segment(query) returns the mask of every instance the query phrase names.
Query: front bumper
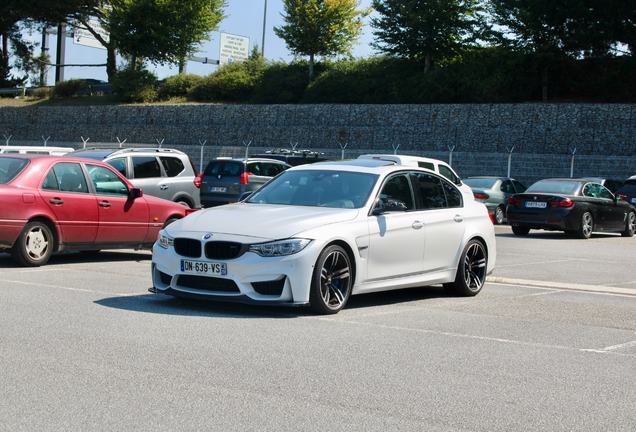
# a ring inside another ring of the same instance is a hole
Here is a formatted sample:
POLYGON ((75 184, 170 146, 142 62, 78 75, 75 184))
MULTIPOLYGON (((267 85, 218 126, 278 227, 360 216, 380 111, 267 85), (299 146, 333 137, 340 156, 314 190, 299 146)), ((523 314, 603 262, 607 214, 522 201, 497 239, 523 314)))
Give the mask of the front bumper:
POLYGON ((153 286, 152 292, 193 299, 236 302, 252 304, 300 306, 309 304, 309 294, 314 266, 321 246, 314 241, 298 254, 281 257, 262 257, 252 252, 247 252, 235 259, 225 260, 212 260, 205 258, 191 258, 178 255, 172 247, 165 249, 157 245, 154 245, 151 271, 153 286), (205 262, 224 262, 227 266, 227 275, 210 276, 186 273, 181 270, 181 259, 205 262))

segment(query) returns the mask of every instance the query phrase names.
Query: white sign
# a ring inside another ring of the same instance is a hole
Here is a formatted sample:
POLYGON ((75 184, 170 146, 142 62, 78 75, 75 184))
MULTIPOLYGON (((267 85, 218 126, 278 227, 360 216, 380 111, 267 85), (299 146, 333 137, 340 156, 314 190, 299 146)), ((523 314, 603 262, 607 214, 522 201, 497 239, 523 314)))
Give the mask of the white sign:
MULTIPOLYGON (((74 33, 73 40, 75 44, 93 47, 95 48, 106 49, 86 28, 82 27, 74 27, 74 33)), ((109 42, 109 33, 103 28, 98 20, 93 19, 89 20, 90 27, 94 30, 107 42, 109 42)))
POLYGON ((249 45, 250 39, 247 37, 224 33, 220 33, 220 65, 236 62, 242 62, 248 60, 249 56, 249 45))

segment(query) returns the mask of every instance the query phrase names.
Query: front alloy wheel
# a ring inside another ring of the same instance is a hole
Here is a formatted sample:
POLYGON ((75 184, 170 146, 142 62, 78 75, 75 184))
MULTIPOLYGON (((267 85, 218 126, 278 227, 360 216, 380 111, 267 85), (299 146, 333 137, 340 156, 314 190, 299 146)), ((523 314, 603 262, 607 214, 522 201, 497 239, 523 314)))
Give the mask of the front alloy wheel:
POLYGON ((310 306, 316 313, 323 314, 334 314, 340 311, 345 305, 351 295, 352 281, 351 262, 349 257, 345 250, 339 246, 335 245, 331 245, 323 250, 317 260, 314 270, 310 291, 310 306))
POLYGON ((494 216, 495 222, 498 226, 499 225, 503 224, 505 216, 504 206, 499 206, 495 209, 494 216))
POLYGON ((463 296, 476 296, 481 290, 485 282, 487 267, 487 254, 483 243, 478 240, 471 240, 465 247, 462 253, 460 262, 458 266, 455 282, 444 284, 444 288, 451 293, 463 296))
POLYGON ((625 228, 620 234, 624 237, 633 237, 636 232, 636 213, 632 211, 630 211, 627 216, 625 228))

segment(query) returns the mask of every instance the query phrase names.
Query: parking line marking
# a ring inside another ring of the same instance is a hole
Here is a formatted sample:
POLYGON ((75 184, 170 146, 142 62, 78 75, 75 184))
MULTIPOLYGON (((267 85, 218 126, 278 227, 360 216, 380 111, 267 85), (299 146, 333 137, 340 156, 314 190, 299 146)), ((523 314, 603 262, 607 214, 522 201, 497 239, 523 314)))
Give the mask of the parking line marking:
POLYGON ((582 291, 617 295, 636 296, 636 289, 597 285, 591 285, 543 281, 519 279, 514 279, 495 277, 495 278, 486 278, 486 283, 493 283, 505 285, 516 285, 539 288, 582 291))
POLYGON ((27 282, 14 280, 4 280, 5 283, 11 283, 27 285, 49 288, 54 288, 66 290, 71 291, 86 292, 98 294, 102 294, 122 296, 135 296, 140 294, 138 293, 131 294, 129 293, 112 293, 85 289, 69 287, 65 287, 61 286, 38 283, 27 282))

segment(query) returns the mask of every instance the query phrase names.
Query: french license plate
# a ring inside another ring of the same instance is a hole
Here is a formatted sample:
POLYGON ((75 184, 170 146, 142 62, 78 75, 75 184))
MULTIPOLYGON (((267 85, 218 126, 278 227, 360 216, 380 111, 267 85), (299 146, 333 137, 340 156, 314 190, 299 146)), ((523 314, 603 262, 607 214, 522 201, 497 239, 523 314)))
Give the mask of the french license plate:
POLYGON ((530 208, 546 208, 548 203, 544 202, 532 201, 528 201, 525 203, 525 207, 530 208))
POLYGON ((227 275, 227 264, 225 263, 204 262, 188 260, 181 260, 181 272, 186 273, 204 275, 212 276, 217 275, 227 275))
POLYGON ((223 193, 227 192, 227 187, 209 187, 209 192, 218 192, 223 193))

